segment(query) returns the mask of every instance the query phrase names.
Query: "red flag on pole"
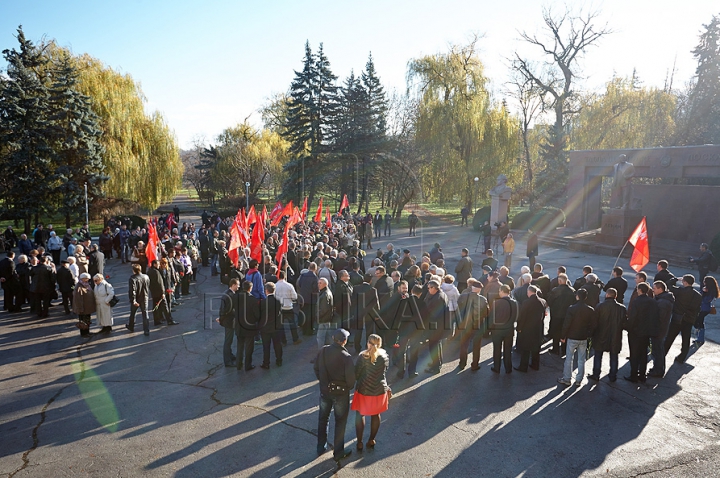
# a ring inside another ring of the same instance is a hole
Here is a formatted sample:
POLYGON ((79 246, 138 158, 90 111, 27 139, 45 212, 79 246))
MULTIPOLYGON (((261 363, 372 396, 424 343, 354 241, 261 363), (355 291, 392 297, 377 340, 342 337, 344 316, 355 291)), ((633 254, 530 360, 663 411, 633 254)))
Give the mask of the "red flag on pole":
POLYGON ((267 223, 268 215, 267 210, 265 205, 263 205, 263 209, 260 215, 260 219, 263 227, 264 228, 267 223))
POLYGON ((230 229, 231 237, 228 247, 228 256, 232 261, 235 267, 237 267, 239 259, 239 253, 238 249, 243 246, 243 234, 240 229, 241 214, 239 210, 238 213, 230 229))
POLYGON ((152 223, 147 223, 148 233, 148 244, 146 245, 145 254, 149 265, 158 258, 157 251, 157 246, 159 241, 157 233, 155 227, 152 223))
POLYGON ((273 221, 274 221, 277 215, 279 215, 283 209, 283 205, 282 205, 281 201, 277 201, 275 206, 274 207, 271 211, 269 216, 272 222, 273 221))
POLYGON ((256 223, 252 233, 251 244, 251 258, 256 259, 260 264, 262 261, 262 246, 264 239, 264 228, 259 225, 259 223, 256 223))
POLYGON ((307 216, 308 206, 308 199, 309 198, 305 197, 301 211, 301 217, 303 221, 305 220, 307 216))
POLYGON ((314 222, 321 222, 322 218, 322 198, 320 198, 318 207, 317 212, 314 218, 314 222))
POLYGON ((326 227, 329 228, 332 226, 329 208, 330 207, 326 208, 326 227))
POLYGON ((278 248, 275 259, 278 266, 277 276, 279 277, 279 274, 281 270, 280 268, 282 264, 282 260, 283 256, 287 253, 288 249, 288 243, 289 239, 288 236, 288 232, 289 228, 285 227, 282 241, 278 248))
POLYGON ((646 217, 643 218, 628 240, 635 248, 630 260, 630 267, 637 272, 643 269, 643 267, 649 263, 650 258, 647 228, 646 217))
POLYGON ((286 230, 290 229, 296 224, 302 221, 301 214, 297 207, 296 206, 293 213, 290 217, 286 225, 286 230))
POLYGON ((248 227, 251 225, 256 223, 258 218, 255 209, 254 205, 252 206, 251 206, 249 211, 248 211, 246 219, 246 223, 248 227))
POLYGON ((342 213, 344 209, 349 207, 349 204, 348 199, 346 193, 343 197, 342 201, 340 206, 339 213, 342 213))

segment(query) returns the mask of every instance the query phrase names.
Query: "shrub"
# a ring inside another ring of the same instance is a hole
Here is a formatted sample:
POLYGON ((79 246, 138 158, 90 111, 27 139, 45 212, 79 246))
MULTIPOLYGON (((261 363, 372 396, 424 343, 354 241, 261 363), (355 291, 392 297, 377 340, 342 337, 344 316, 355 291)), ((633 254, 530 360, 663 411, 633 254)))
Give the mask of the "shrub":
POLYGON ((134 229, 138 227, 143 228, 147 227, 146 226, 146 220, 140 216, 127 214, 118 214, 117 217, 128 218, 129 218, 131 222, 131 227, 128 229, 134 229))
POLYGON ((524 230, 531 229, 537 232, 554 230, 555 228, 564 226, 566 218, 564 213, 561 209, 552 207, 545 207, 540 209, 521 212, 514 216, 511 222, 511 229, 524 230))
POLYGON ((490 206, 485 206, 478 210, 475 214, 472 221, 472 226, 475 231, 479 231, 484 222, 490 220, 490 206))

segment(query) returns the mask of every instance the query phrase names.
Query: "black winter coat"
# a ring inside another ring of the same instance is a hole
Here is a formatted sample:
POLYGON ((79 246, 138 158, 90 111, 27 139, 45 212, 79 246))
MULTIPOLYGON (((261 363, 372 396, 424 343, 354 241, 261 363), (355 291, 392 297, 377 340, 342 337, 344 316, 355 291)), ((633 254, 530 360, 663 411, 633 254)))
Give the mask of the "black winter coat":
POLYGON ((261 307, 262 311, 262 317, 259 325, 261 333, 266 334, 274 333, 282 328, 281 317, 282 310, 280 301, 276 298, 274 294, 270 294, 266 299, 262 299, 261 307))
POLYGON ((75 286, 75 282, 71 272, 68 268, 61 266, 57 271, 57 280, 59 291, 64 294, 68 294, 72 292, 75 286))
POLYGON ((656 337, 662 338, 666 337, 669 330, 669 326, 671 322, 675 298, 671 292, 666 291, 666 292, 654 297, 658 304, 658 331, 656 337))
POLYGON ((638 337, 652 337, 657 335, 659 327, 659 311, 657 301, 646 295, 639 295, 633 302, 633 306, 628 315, 627 326, 628 333, 638 337))
POLYGON ((585 340, 592 335, 597 319, 595 310, 590 306, 583 302, 579 302, 567 308, 567 313, 563 325, 561 337, 565 339, 580 340, 585 340))
POLYGON ((613 298, 607 298, 596 308, 597 319, 597 323, 592 336, 592 345, 594 350, 619 354, 622 348, 622 335, 623 327, 627 318, 627 311, 624 305, 618 302, 613 298))
POLYGON ((548 299, 548 303, 550 310, 550 328, 549 332, 552 337, 561 338, 562 329, 568 310, 576 302, 575 294, 575 290, 567 284, 563 284, 553 289, 550 293, 548 299))
POLYGON ((694 324, 698 314, 699 314, 702 301, 702 295, 692 287, 673 287, 672 292, 675 297, 673 312, 672 322, 677 323, 684 322, 694 324))
POLYGON ((425 304, 427 308, 427 321, 429 338, 440 340, 449 336, 451 332, 451 327, 448 304, 448 300, 446 294, 441 290, 437 290, 435 295, 428 293, 425 299, 425 304), (436 329, 432 330, 435 326, 436 329))
POLYGON ((616 301, 622 304, 624 303, 624 295, 628 287, 628 283, 626 279, 622 277, 614 277, 610 279, 603 289, 606 292, 610 288, 614 288, 617 292, 617 296, 616 301))
POLYGON ((518 333, 516 345, 518 350, 535 352, 539 351, 543 342, 545 309, 547 305, 544 300, 534 294, 526 299, 520 308, 517 323, 517 331, 518 333))

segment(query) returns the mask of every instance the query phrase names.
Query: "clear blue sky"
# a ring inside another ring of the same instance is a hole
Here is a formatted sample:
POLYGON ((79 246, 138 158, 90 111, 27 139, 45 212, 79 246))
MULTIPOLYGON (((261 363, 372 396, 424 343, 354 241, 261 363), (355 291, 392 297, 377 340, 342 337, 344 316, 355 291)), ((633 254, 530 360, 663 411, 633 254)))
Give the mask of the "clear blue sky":
MULTIPOLYGON (((361 71, 371 50, 379 74, 387 90, 403 90, 408 59, 445 50, 451 43, 464 43, 474 31, 483 35, 480 53, 496 91, 500 92, 507 77, 506 60, 516 49, 540 60, 539 54, 518 41, 518 30, 533 32, 540 30, 542 4, 563 10, 565 3, 528 0, 481 1, 477 0, 331 2, 265 1, 149 1, 127 0, 121 2, 32 0, 0 2, 0 49, 16 47, 15 30, 21 23, 29 39, 53 38, 77 54, 89 53, 113 68, 132 75, 140 83, 148 100, 147 109, 161 111, 184 149, 190 146, 195 137, 214 138, 223 128, 235 125, 249 115, 255 124, 261 123, 256 111, 272 94, 288 90, 295 69, 301 68, 304 43, 309 40, 314 51, 322 41, 334 72, 342 81, 352 70, 361 71)), ((720 2, 708 0, 606 0, 592 4, 614 33, 601 41, 583 60, 583 88, 598 91, 612 75, 629 76, 635 67, 644 85, 663 86, 667 72, 677 58, 675 86, 683 86, 694 73, 695 63, 691 54, 703 24, 709 23, 713 14, 720 14, 720 2)))

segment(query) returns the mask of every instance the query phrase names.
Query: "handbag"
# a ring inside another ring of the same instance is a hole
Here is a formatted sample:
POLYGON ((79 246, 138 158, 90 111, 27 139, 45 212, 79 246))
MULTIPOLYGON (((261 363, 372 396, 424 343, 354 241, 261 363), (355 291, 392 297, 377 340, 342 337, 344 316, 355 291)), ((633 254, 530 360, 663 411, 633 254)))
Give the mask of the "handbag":
POLYGON ((79 321, 75 324, 78 329, 83 330, 88 330, 89 328, 89 324, 83 321, 79 321))
POLYGON ((717 313, 716 310, 715 301, 713 300, 712 304, 711 302, 711 307, 709 313, 709 314, 714 315, 717 313))
MULTIPOLYGON (((119 300, 116 295, 113 295, 113 296, 108 303, 108 304, 111 308, 115 306, 119 301, 119 300)), ((105 285, 106 293, 107 295, 107 285, 105 285)))

